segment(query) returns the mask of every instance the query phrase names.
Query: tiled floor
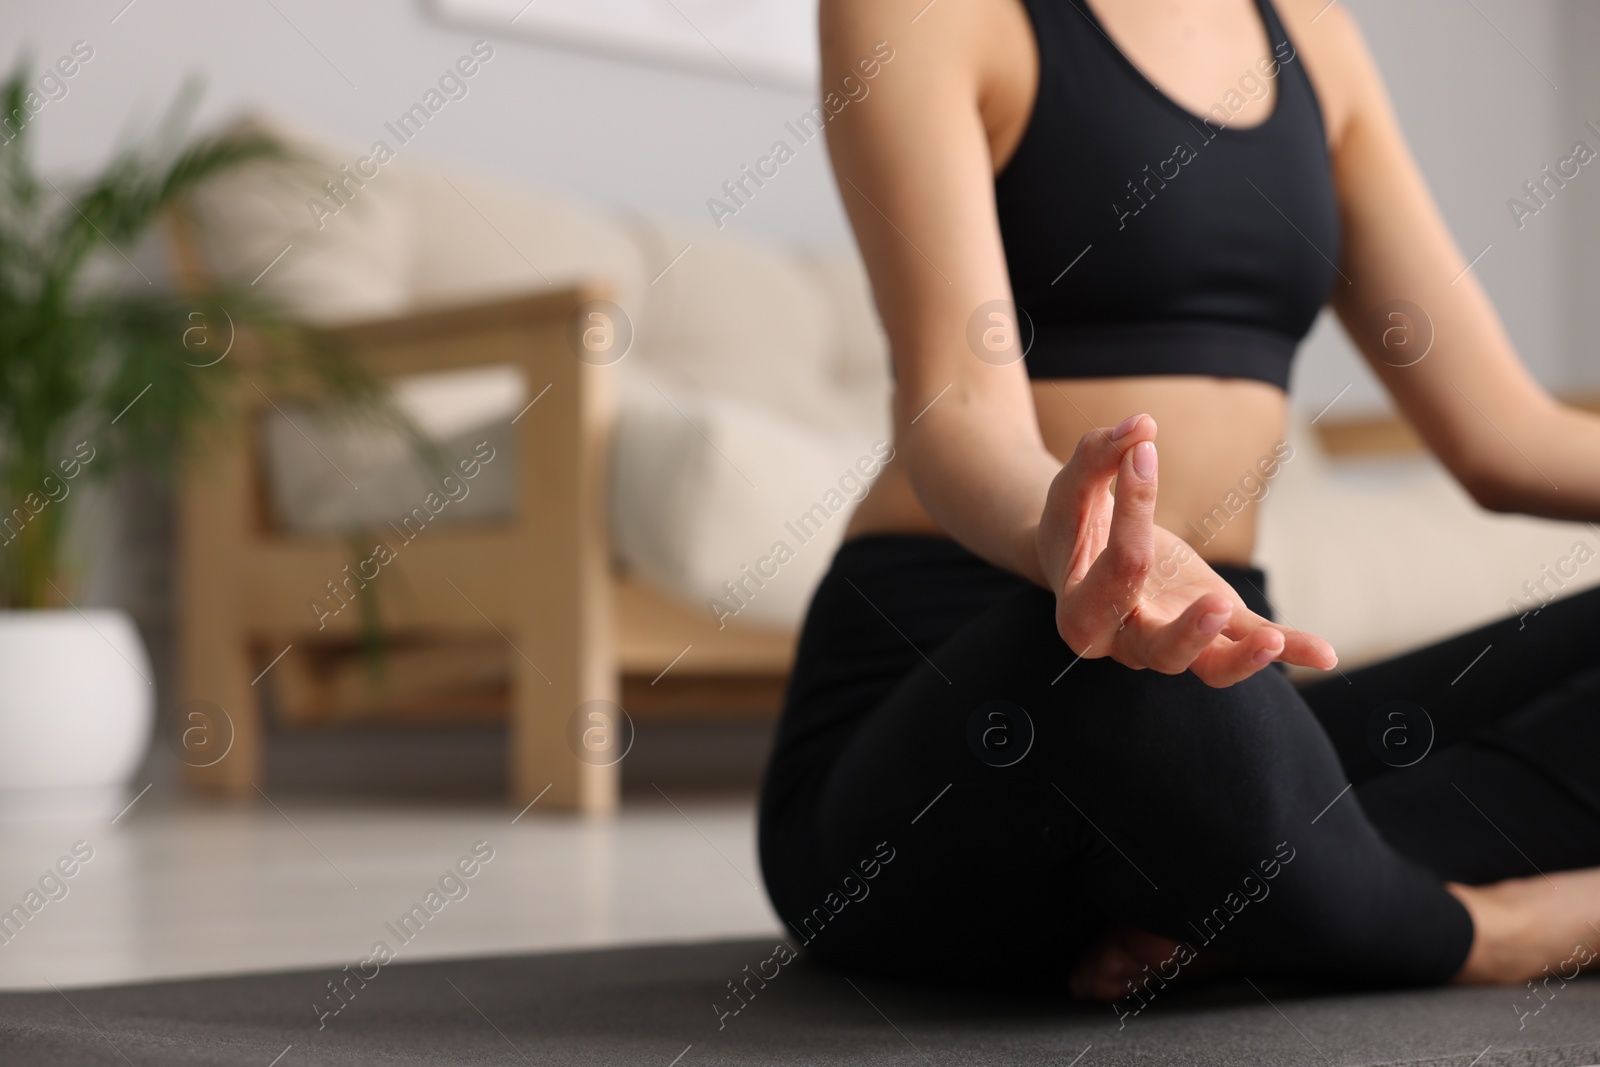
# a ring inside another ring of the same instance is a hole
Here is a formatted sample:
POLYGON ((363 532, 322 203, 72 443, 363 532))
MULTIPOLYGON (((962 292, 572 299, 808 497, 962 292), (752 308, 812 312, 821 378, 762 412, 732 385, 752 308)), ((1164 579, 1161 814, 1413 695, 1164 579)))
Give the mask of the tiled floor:
POLYGON ((498 806, 356 806, 275 798, 232 808, 145 798, 117 821, 0 823, 0 912, 22 903, 31 888, 44 903, 18 930, 0 925, 0 989, 78 986, 153 978, 351 963, 370 955, 374 941, 399 942, 388 929, 434 888, 436 911, 398 954, 403 959, 756 935, 779 929, 760 887, 755 855, 753 810, 749 800, 640 799, 609 820, 561 817, 533 809, 516 821, 498 806), (440 884, 441 876, 481 840, 494 855, 469 878, 440 884), (93 856, 59 883, 44 876, 82 840, 93 856))

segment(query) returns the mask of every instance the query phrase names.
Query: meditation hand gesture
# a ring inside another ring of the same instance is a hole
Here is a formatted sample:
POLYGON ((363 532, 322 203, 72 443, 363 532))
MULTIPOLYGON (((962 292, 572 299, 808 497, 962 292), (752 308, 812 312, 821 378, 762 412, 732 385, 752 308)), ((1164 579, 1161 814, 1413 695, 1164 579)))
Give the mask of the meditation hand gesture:
POLYGON ((1036 537, 1041 568, 1057 598, 1057 628, 1070 649, 1084 658, 1110 657, 1125 666, 1174 675, 1190 669, 1209 686, 1224 687, 1240 682, 1275 660, 1322 669, 1333 668, 1337 659, 1330 645, 1320 638, 1272 622, 1249 610, 1236 592, 1183 540, 1154 522, 1157 488, 1156 423, 1147 415, 1135 415, 1115 428, 1087 432, 1051 486, 1036 537))

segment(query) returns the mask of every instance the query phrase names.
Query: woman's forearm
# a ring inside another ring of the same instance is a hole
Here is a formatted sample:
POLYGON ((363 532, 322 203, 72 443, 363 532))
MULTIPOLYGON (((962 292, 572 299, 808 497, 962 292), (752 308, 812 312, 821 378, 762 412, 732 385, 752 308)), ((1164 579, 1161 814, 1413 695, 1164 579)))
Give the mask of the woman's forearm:
POLYGON ((1485 423, 1477 448, 1478 459, 1472 472, 1462 474, 1463 483, 1481 505, 1497 512, 1512 512, 1559 520, 1600 521, 1600 416, 1552 401, 1533 407, 1500 427, 1485 423))
POLYGON ((923 506, 949 536, 995 565, 1048 587, 1034 539, 1052 481, 1063 465, 1046 449, 1031 410, 1021 413, 1003 412, 958 384, 923 411, 900 412, 902 398, 897 398, 898 450, 907 463, 912 486, 923 506))

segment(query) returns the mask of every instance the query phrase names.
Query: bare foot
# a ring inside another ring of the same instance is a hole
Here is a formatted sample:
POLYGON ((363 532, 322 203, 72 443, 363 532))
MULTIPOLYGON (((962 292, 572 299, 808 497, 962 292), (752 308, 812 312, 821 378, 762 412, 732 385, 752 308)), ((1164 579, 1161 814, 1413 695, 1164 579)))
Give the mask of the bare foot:
POLYGON ((1095 943, 1089 946, 1077 960, 1069 979, 1069 987, 1074 996, 1082 999, 1110 1002, 1132 995, 1148 980, 1162 986, 1222 973, 1231 966, 1231 961, 1215 952, 1198 952, 1189 945, 1119 923, 1113 922, 1095 943))
POLYGON ((1480 887, 1448 883, 1445 887, 1465 905, 1474 923, 1474 940, 1466 962, 1452 981, 1459 983, 1517 983, 1541 976, 1548 970, 1568 978, 1600 961, 1600 867, 1503 881, 1480 887))

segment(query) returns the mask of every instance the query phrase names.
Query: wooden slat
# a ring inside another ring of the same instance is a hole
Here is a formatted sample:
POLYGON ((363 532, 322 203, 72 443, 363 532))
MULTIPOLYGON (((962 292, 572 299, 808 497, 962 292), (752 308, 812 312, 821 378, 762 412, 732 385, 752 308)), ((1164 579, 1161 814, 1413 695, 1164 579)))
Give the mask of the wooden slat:
POLYGON ((446 717, 453 723, 503 724, 506 720, 510 696, 508 652, 503 640, 473 641, 442 634, 438 640, 411 642, 385 641, 376 652, 376 664, 360 646, 346 644, 304 648, 301 655, 283 658, 269 674, 279 723, 295 726, 345 725, 361 722, 436 722, 446 717))
POLYGON ((796 634, 792 631, 730 622, 720 631, 708 610, 695 607, 637 579, 622 577, 615 582, 618 653, 623 672, 655 675, 684 653, 671 670, 700 675, 715 673, 780 676, 786 674, 792 664, 796 634))
MULTIPOLYGON (((488 525, 426 529, 409 545, 391 537, 398 556, 368 584, 386 632, 397 634, 444 631, 489 634, 512 627, 526 610, 498 566, 521 548, 516 530, 488 525)), ((689 674, 785 675, 792 664, 796 634, 790 630, 732 622, 719 630, 709 613, 639 580, 625 577, 614 580, 616 638, 620 670, 653 676, 671 665, 689 674)), ((339 601, 321 583, 342 578, 353 557, 344 542, 330 538, 260 539, 247 551, 252 565, 235 579, 255 630, 286 642, 313 640, 348 640, 359 632, 360 606, 351 604, 332 616, 321 617, 310 608, 314 601, 331 610, 339 601)), ((525 649, 537 663, 543 650, 525 649)))
MULTIPOLYGON (((451 628, 490 632, 515 626, 527 611, 503 573, 526 547, 526 540, 513 527, 482 525, 423 529, 410 544, 390 532, 387 539, 376 533, 368 540, 394 548, 396 558, 379 569, 366 588, 386 628, 399 630, 451 628)), ((340 602, 324 583, 341 584, 348 563, 355 574, 360 559, 343 541, 324 538, 257 538, 245 550, 251 565, 238 579, 254 628, 295 639, 319 636, 344 637, 357 632, 358 605, 350 605, 321 621, 311 606, 315 601, 332 611, 340 602)))
POLYGON ((1323 448, 1331 455, 1338 457, 1358 457, 1413 454, 1422 451, 1424 444, 1409 424, 1398 418, 1387 416, 1373 416, 1340 420, 1320 419, 1316 426, 1323 448))
MULTIPOLYGON (((279 724, 296 727, 342 726, 371 722, 503 725, 508 717, 512 652, 503 641, 469 641, 450 631, 400 642, 387 638, 377 653, 376 667, 366 651, 352 643, 296 645, 296 653, 277 662, 268 677, 279 724)), ((674 669, 666 674, 623 674, 620 703, 636 721, 770 721, 780 711, 787 675, 750 672, 699 674, 674 669)), ((283 645, 260 646, 256 661, 264 667, 283 645)))
POLYGON ((781 674, 732 673, 714 674, 678 674, 675 670, 664 676, 623 675, 622 704, 631 718, 638 722, 658 720, 685 721, 762 721, 776 718, 781 708, 787 677, 781 674))
MULTIPOLYGON (((1331 455, 1345 458, 1413 455, 1424 451, 1426 445, 1408 422, 1396 415, 1381 414, 1346 418, 1324 417, 1317 421, 1316 429, 1323 447, 1331 455)), ((1580 392, 1556 396, 1559 401, 1569 406, 1594 413, 1600 413, 1600 393, 1580 392)))

